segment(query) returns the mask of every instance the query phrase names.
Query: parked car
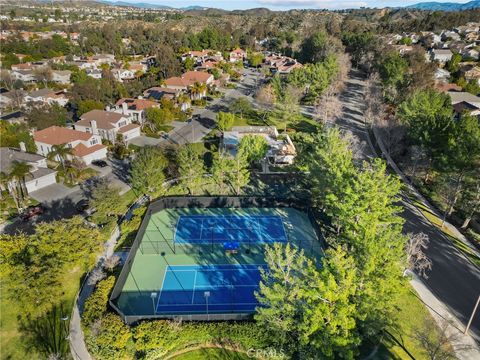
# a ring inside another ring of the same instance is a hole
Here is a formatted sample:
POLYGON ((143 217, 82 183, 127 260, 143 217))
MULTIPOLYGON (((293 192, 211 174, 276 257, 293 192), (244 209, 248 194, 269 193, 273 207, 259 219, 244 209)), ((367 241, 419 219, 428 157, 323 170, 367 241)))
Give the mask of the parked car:
POLYGON ((108 166, 108 163, 106 161, 102 160, 95 160, 91 162, 93 163, 92 164, 99 167, 103 168, 108 166))
POLYGON ((44 213, 44 208, 40 205, 36 206, 33 206, 29 207, 23 212, 22 217, 21 217, 23 221, 28 221, 37 217, 41 214, 44 213))

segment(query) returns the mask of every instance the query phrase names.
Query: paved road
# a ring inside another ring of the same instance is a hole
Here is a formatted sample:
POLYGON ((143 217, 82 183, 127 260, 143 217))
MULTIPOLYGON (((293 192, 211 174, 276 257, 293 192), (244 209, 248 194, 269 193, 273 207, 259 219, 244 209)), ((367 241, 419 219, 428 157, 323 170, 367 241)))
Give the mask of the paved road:
MULTIPOLYGON (((480 269, 474 266, 456 249, 445 235, 423 217, 419 211, 409 203, 405 196, 402 201, 404 210, 402 215, 405 219, 404 231, 416 233, 422 232, 427 234, 431 240, 427 253, 433 264, 432 269, 428 274, 428 279, 423 281, 436 297, 448 306, 452 314, 456 316, 465 326, 480 292, 480 269)), ((367 159, 375 156, 369 145, 363 117, 364 102, 363 98, 364 82, 358 72, 352 72, 352 76, 341 96, 344 107, 344 116, 335 123, 339 126, 357 137, 361 145, 363 158, 367 159)), ((480 342, 480 311, 473 321, 471 329, 476 340, 480 342)))
POLYGON ((246 97, 251 101, 253 101, 252 95, 254 94, 257 84, 260 78, 258 74, 249 69, 245 69, 244 72, 246 74, 241 81, 237 84, 237 88, 225 90, 225 96, 222 98, 217 98, 210 102, 206 108, 196 108, 193 113, 194 117, 191 121, 184 124, 184 126, 178 126, 169 133, 169 138, 161 140, 163 142, 171 142, 175 144, 195 143, 199 142, 217 126, 215 120, 218 112, 223 111, 228 111, 229 105, 233 100, 242 97, 246 97))
MULTIPOLYGON (((42 203, 46 211, 35 219, 25 222, 19 219, 3 227, 3 232, 7 234, 13 234, 19 232, 23 232, 28 234, 32 234, 36 223, 43 222, 47 222, 67 218, 80 214, 75 205, 82 199, 88 198, 90 189, 85 186, 77 186, 69 188, 61 184, 55 184, 32 193, 31 197, 42 203)), ((130 189, 127 177, 126 164, 121 161, 115 160, 108 160, 109 166, 102 168, 91 165, 98 173, 98 177, 105 178, 111 186, 114 186, 120 189, 120 194, 124 193, 130 189)))

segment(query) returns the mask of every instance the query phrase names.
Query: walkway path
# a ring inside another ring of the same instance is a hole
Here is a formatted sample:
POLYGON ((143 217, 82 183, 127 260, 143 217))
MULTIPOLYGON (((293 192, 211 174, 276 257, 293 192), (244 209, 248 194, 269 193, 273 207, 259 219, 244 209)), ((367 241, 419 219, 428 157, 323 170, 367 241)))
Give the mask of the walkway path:
MULTIPOLYGON (((417 290, 420 283, 423 287, 419 293, 426 305, 440 314, 448 313, 450 317, 457 319, 464 329, 479 294, 480 284, 480 269, 474 266, 452 243, 444 233, 426 219, 418 209, 411 204, 407 196, 403 196, 402 203, 404 210, 402 215, 405 220, 404 232, 422 233, 429 235, 430 245, 427 251, 427 255, 432 261, 432 268, 428 275, 428 279, 416 282, 412 280, 412 284, 417 290), (440 304, 444 304, 444 308, 440 308, 440 304)), ((372 146, 366 129, 363 115, 364 105, 364 81, 358 72, 352 71, 351 76, 344 91, 341 95, 341 100, 343 104, 344 116, 336 122, 339 127, 350 132, 358 139, 361 150, 361 158, 367 160, 377 156, 372 146)), ((471 334, 478 342, 480 339, 480 315, 478 313, 471 326, 471 334)), ((475 357, 480 354, 473 353, 475 357)))

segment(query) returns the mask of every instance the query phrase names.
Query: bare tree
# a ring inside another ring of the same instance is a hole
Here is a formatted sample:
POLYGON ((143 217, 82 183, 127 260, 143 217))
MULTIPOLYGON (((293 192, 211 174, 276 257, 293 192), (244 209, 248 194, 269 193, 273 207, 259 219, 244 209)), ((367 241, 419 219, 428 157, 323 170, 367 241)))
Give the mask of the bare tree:
POLYGON ((462 197, 462 201, 465 205, 462 207, 466 208, 466 213, 464 221, 460 229, 467 229, 474 215, 480 208, 480 181, 477 180, 464 194, 462 197))
POLYGON ((1 81, 8 90, 13 90, 15 81, 15 78, 12 76, 10 71, 6 70, 0 70, 0 79, 1 81))
POLYGON ((120 257, 116 255, 113 255, 105 260, 103 264, 103 266, 106 270, 111 271, 120 263, 120 257))
POLYGON ((343 112, 342 104, 340 100, 337 95, 337 90, 336 92, 335 86, 330 86, 318 100, 315 106, 315 111, 319 120, 324 124, 327 124, 327 122, 332 121, 342 116, 343 112))
POLYGON ((465 187, 465 175, 462 171, 458 173, 448 174, 446 178, 440 185, 440 189, 439 193, 441 197, 446 201, 446 207, 442 219, 441 227, 443 228, 445 224, 447 216, 450 216, 453 212, 457 203, 460 198, 465 187))
POLYGON ((48 66, 42 66, 33 70, 33 73, 36 80, 40 82, 43 82, 45 88, 46 86, 47 88, 47 83, 51 81, 52 81, 53 76, 51 68, 48 66))
POLYGON ((443 321, 440 326, 437 326, 434 319, 430 318, 426 318, 424 321, 423 326, 414 330, 414 337, 422 349, 428 359, 435 360, 445 360, 456 359, 455 353, 453 348, 452 343, 458 340, 458 335, 454 332, 453 328, 449 322, 443 321))
POLYGON ((405 250, 407 258, 407 262, 408 268, 412 271, 414 271, 424 278, 428 278, 426 272, 432 268, 432 262, 427 256, 424 251, 428 248, 429 240, 428 236, 424 232, 415 234, 411 233, 407 234, 408 240, 405 246, 405 250))
POLYGON ((89 278, 88 279, 88 284, 90 285, 94 285, 98 283, 99 281, 103 280, 106 276, 106 275, 102 268, 96 267, 90 274, 89 278))

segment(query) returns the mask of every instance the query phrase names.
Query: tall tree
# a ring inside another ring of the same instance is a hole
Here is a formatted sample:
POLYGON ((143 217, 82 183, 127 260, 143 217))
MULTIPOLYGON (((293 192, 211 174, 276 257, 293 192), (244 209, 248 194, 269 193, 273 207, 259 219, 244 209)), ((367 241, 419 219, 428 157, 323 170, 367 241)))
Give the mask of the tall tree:
POLYGON ((108 223, 109 219, 116 220, 117 213, 119 200, 120 199, 119 194, 120 189, 116 187, 110 185, 107 180, 102 179, 96 183, 91 193, 91 198, 89 202, 90 206, 95 209, 95 213, 92 215, 92 219, 99 224, 103 224, 108 223))
POLYGON ((266 139, 262 136, 254 135, 245 135, 240 141, 238 152, 245 156, 247 162, 250 163, 262 160, 266 156, 268 149, 268 143, 266 139))
POLYGON ((140 194, 146 194, 153 198, 162 194, 164 190, 163 187, 163 183, 165 180, 165 176, 164 171, 168 165, 168 161, 159 147, 148 147, 148 146, 141 149, 136 155, 131 167, 130 175, 133 189, 140 194))
POLYGON ((190 195, 194 195, 199 189, 204 180, 203 179, 205 172, 203 159, 200 153, 196 150, 192 144, 183 145, 178 152, 177 157, 178 169, 180 184, 190 195))
POLYGON ((156 50, 156 62, 163 79, 169 78, 170 77, 179 75, 181 72, 181 63, 174 51, 169 45, 159 44, 156 50))
POLYGON ((230 183, 231 178, 230 174, 232 173, 234 166, 233 162, 234 160, 227 156, 222 155, 219 152, 214 154, 211 170, 213 180, 216 185, 217 189, 219 195, 224 195, 229 193, 232 186, 231 181, 230 183))

